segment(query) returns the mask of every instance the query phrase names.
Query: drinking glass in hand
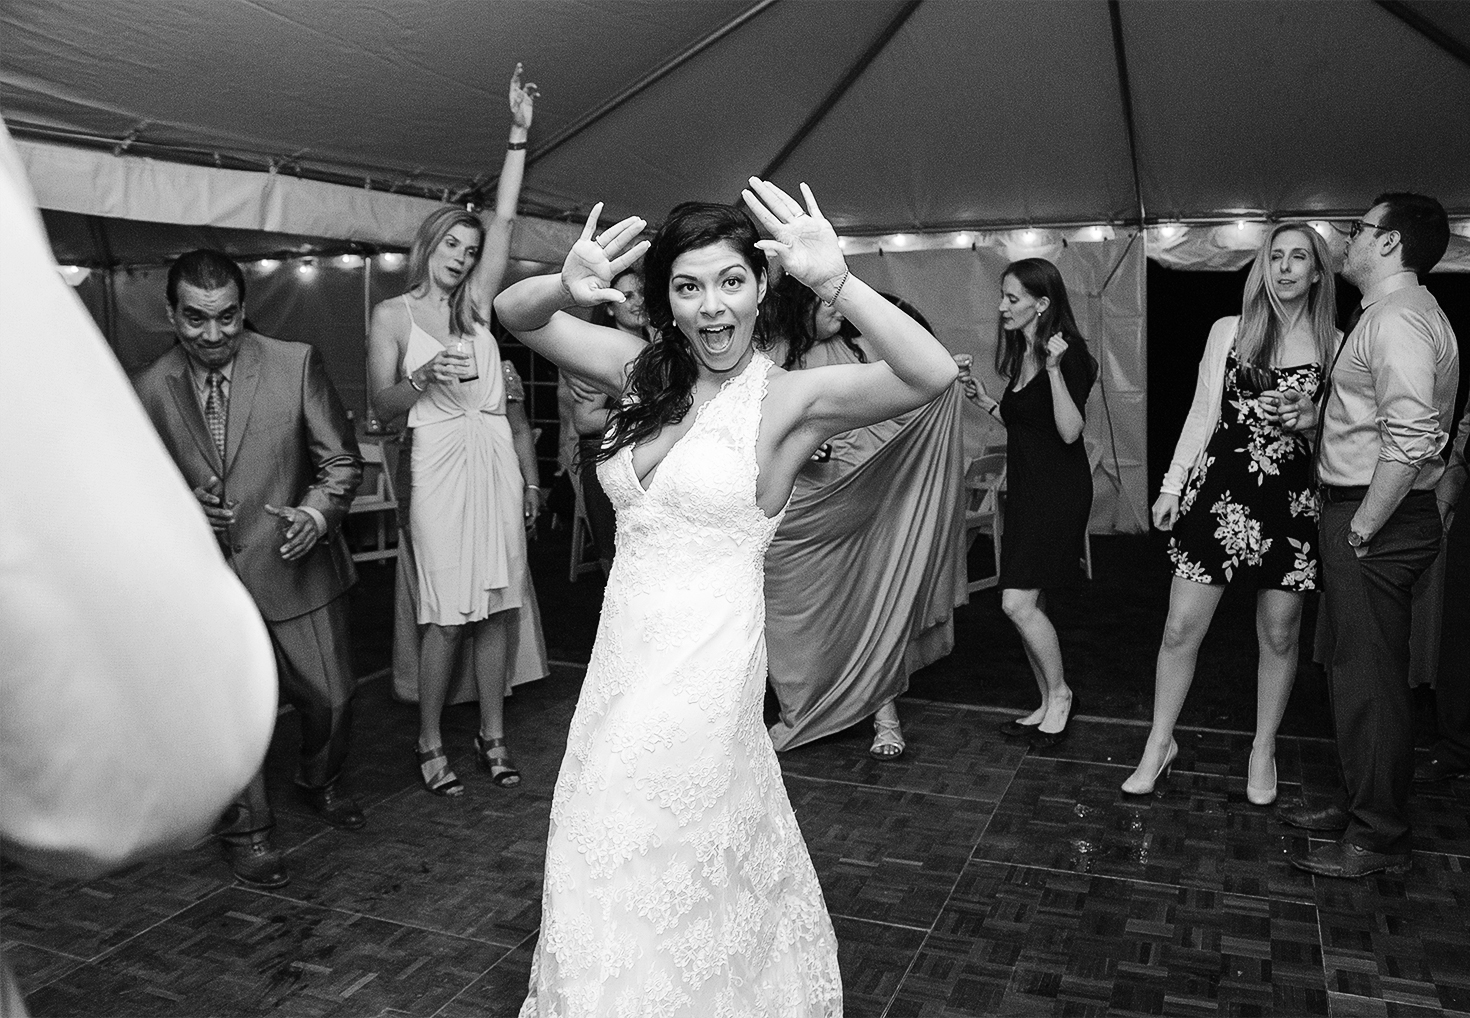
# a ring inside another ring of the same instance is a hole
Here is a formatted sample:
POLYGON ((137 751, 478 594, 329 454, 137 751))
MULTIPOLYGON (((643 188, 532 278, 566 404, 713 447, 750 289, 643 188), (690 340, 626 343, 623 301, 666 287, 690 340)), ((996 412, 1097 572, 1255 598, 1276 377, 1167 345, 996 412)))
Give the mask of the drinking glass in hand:
POLYGON ((1243 393, 1250 396, 1257 396, 1276 387, 1278 379, 1276 370, 1269 366, 1261 366, 1249 364, 1237 365, 1237 384, 1243 393))
POLYGON ((457 337, 450 347, 451 351, 468 358, 468 365, 460 376, 459 383, 464 383, 477 380, 479 376, 476 364, 475 365, 473 346, 463 337, 457 337))

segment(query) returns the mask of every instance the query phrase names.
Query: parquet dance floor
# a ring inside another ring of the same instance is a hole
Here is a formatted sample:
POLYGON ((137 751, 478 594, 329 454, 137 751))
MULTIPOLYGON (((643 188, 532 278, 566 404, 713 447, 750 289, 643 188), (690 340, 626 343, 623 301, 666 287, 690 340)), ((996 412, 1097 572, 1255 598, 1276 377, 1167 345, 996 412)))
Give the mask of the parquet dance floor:
MULTIPOLYGON (((1470 782, 1416 789, 1414 866, 1407 879, 1328 880, 1299 873, 1285 859, 1305 838, 1244 798, 1248 735, 1183 729, 1173 776, 1145 801, 1126 800, 1118 790, 1147 732, 1138 724, 1083 717, 1064 744, 1041 753, 996 735, 997 711, 904 699, 900 704, 910 749, 899 763, 880 763, 867 757, 868 732, 858 729, 782 757, 788 790, 817 868, 839 938, 848 1015, 1470 1015, 1470 782)), ((4 949, 37 1016, 511 1016, 522 1001, 538 925, 540 878, 549 802, 581 675, 561 668, 550 680, 519 689, 507 706, 511 745, 526 778, 516 790, 500 790, 472 766, 473 706, 450 709, 445 739, 468 793, 456 802, 421 792, 411 754, 416 709, 390 701, 384 680, 366 685, 359 698, 349 783, 369 817, 360 833, 329 829, 292 798, 294 721, 282 718, 269 771, 293 881, 276 893, 238 886, 211 843, 89 883, 44 879, 7 865, 0 907, 4 949)), ((1283 799, 1299 796, 1302 781, 1321 786, 1333 765, 1328 742, 1285 737, 1278 758, 1283 799)))

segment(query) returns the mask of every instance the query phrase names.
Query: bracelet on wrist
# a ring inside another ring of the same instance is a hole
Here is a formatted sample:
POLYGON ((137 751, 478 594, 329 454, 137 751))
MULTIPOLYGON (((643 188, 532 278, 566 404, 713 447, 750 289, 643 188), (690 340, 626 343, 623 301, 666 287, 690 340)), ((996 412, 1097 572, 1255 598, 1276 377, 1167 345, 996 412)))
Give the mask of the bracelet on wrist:
POLYGON ((535 484, 528 484, 524 486, 526 491, 534 490, 538 492, 543 490, 539 485, 535 484))
POLYGON ((417 392, 422 393, 427 391, 427 384, 422 385, 416 380, 415 375, 411 373, 407 376, 407 380, 412 388, 417 392))
POLYGON ((834 292, 831 300, 823 300, 823 304, 829 308, 834 307, 851 273, 847 270, 845 271, 834 292))
POLYGON ((509 141, 507 144, 507 151, 523 151, 527 149, 527 141, 522 140, 520 141, 509 141))

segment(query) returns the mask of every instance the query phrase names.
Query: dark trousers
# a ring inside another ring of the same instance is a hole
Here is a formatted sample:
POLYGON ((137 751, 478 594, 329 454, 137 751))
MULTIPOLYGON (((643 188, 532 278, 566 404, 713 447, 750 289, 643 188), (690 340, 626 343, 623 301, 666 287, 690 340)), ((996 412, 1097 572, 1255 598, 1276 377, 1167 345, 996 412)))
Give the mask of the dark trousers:
POLYGON ((1411 695, 1408 685, 1411 588, 1437 555, 1441 529, 1437 507, 1431 492, 1412 492, 1370 542, 1361 559, 1346 542, 1350 524, 1361 500, 1324 501, 1319 529, 1325 593, 1336 636, 1328 674, 1341 774, 1340 802, 1350 815, 1343 841, 1374 852, 1407 853, 1411 844, 1407 808, 1413 772, 1413 732, 1411 695))
POLYGON ((616 521, 614 508, 596 476, 597 456, 601 446, 602 435, 579 437, 577 467, 587 516, 600 558, 604 563, 610 563, 614 559, 616 521))
MULTIPOLYGON (((342 771, 348 750, 351 721, 351 700, 355 689, 348 630, 348 598, 344 593, 320 608, 292 619, 267 623, 276 656, 281 699, 294 707, 300 717, 301 743, 297 785, 319 789, 335 782, 342 771)), ((217 830, 222 835, 244 834, 273 827, 274 817, 266 797, 263 773, 259 773, 226 811, 217 830)))
POLYGON ((1462 490, 1444 552, 1446 559, 1441 642, 1435 696, 1439 738, 1432 752, 1433 757, 1457 767, 1470 767, 1470 483, 1462 490))

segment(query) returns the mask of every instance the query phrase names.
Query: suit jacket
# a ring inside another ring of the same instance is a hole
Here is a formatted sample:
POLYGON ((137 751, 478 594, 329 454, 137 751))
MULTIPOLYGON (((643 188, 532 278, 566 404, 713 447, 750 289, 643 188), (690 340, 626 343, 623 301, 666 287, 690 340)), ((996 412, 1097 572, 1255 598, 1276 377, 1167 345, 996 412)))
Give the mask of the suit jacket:
POLYGON ((215 475, 223 481, 225 499, 236 501, 236 521, 219 540, 227 558, 267 621, 283 621, 319 608, 344 592, 356 580, 355 569, 339 529, 362 478, 362 462, 352 425, 314 347, 246 333, 231 370, 224 462, 212 441, 195 390, 188 357, 181 346, 175 346, 137 376, 134 383, 144 407, 189 486, 197 489, 215 475), (280 520, 263 509, 267 503, 277 507, 309 506, 321 512, 329 530, 305 557, 295 562, 285 562, 279 554, 283 532, 280 520))

